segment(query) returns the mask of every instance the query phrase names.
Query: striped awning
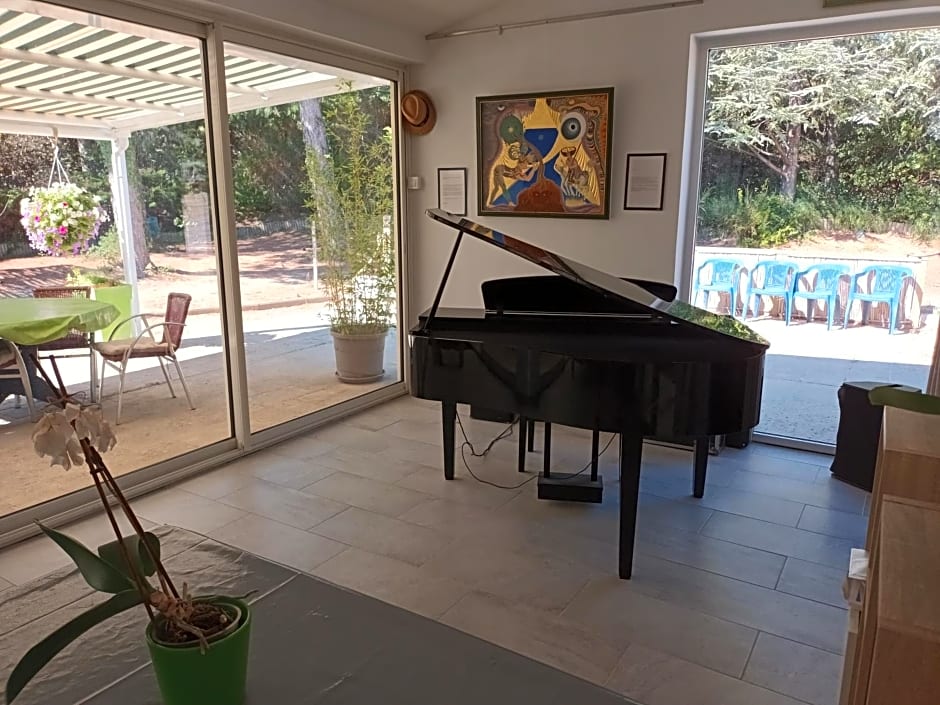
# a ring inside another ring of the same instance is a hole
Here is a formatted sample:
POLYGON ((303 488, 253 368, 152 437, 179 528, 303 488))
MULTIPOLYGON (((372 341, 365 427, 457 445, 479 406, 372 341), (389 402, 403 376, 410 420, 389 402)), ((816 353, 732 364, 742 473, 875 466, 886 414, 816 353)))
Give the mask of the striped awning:
MULTIPOLYGON (((204 113, 203 64, 200 40, 40 3, 13 0, 4 4, 15 9, 0 10, 0 131, 48 134, 53 126, 61 136, 102 137, 202 118, 204 113)), ((234 112, 332 94, 347 82, 358 88, 381 84, 381 80, 324 67, 262 51, 226 45, 225 67, 229 110, 234 112)))

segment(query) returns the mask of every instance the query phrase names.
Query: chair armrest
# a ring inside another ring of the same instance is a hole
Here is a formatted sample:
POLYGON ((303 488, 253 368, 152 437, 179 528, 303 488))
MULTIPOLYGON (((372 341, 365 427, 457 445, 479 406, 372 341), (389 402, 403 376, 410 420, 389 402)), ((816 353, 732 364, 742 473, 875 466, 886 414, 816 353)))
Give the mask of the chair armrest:
MULTIPOLYGON (((152 333, 154 330, 162 328, 164 329, 170 326, 176 326, 185 327, 184 323, 162 321, 152 325, 148 325, 133 341, 128 348, 128 352, 125 354, 129 357, 131 352, 144 336, 149 334, 149 338, 154 341, 156 340, 152 333)), ((175 352, 175 350, 171 345, 171 352, 175 352)), ((147 314, 138 314, 141 316, 145 316, 147 314)))
POLYGON ((141 313, 130 316, 119 321, 113 325, 113 329, 106 342, 110 342, 113 338, 114 335, 124 324, 139 318, 144 321, 145 326, 149 326, 148 317, 152 315, 152 314, 141 313))

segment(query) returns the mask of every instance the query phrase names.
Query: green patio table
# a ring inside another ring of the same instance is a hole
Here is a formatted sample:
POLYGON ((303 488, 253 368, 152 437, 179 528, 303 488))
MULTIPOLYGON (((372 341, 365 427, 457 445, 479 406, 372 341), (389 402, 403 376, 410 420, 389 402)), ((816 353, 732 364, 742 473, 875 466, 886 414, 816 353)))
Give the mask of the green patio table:
POLYGON ((34 346, 60 338, 74 330, 89 332, 105 328, 119 316, 119 310, 111 304, 84 298, 0 298, 0 337, 22 346, 34 346))
MULTIPOLYGON (((0 338, 10 341, 21 347, 34 397, 44 401, 55 394, 37 373, 31 354, 36 352, 36 346, 62 337, 73 330, 91 332, 105 328, 121 315, 113 304, 77 297, 73 298, 0 298, 0 338)), ((18 379, 0 379, 0 401, 13 394, 24 394, 23 385, 18 379)))

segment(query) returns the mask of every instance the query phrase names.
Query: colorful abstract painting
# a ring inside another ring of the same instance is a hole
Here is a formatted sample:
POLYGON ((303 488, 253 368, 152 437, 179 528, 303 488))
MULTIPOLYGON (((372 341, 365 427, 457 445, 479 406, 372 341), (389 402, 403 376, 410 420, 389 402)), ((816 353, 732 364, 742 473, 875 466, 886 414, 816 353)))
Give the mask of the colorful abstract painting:
POLYGON ((605 219, 609 217, 610 163, 613 88, 591 90, 495 96, 477 98, 479 213, 485 215, 576 217, 605 219))

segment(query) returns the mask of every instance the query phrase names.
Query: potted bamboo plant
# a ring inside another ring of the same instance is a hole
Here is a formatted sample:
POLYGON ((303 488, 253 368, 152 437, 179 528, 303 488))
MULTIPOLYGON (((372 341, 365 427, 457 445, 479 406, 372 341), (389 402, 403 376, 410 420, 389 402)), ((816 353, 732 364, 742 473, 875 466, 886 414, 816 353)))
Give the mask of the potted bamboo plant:
POLYGON ((149 619, 140 636, 146 641, 164 705, 242 705, 244 700, 252 613, 244 598, 215 595, 191 595, 187 584, 177 587, 162 564, 160 540, 155 534, 145 531, 100 455, 115 446, 116 438, 98 406, 81 406, 67 394, 53 357, 52 362, 59 385, 54 385, 36 359, 37 368, 52 388, 59 391, 58 404, 44 414, 32 434, 37 454, 66 469, 86 463, 116 539, 93 550, 61 532, 40 524, 41 530, 67 553, 89 586, 111 597, 72 619, 28 650, 15 666, 6 683, 6 704, 12 703, 29 682, 56 655, 90 629, 127 610, 142 605, 149 619), (122 537, 112 503, 124 514, 135 533, 122 537))
POLYGON ((345 91, 324 101, 322 109, 327 150, 309 149, 307 155, 309 200, 318 256, 326 267, 322 279, 330 302, 330 323, 339 380, 350 383, 368 383, 382 379, 385 339, 393 319, 396 285, 395 251, 392 218, 393 205, 391 131, 386 127, 378 137, 370 133, 370 116, 361 108, 358 92, 347 86, 345 91))

